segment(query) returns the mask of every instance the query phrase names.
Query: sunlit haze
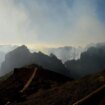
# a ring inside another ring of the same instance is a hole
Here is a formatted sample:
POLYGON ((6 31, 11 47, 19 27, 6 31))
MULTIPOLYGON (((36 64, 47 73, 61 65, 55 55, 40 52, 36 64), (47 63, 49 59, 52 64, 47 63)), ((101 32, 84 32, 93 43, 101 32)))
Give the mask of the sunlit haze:
POLYGON ((20 45, 24 44, 30 47, 31 48, 41 49, 44 47, 51 47, 68 46, 72 46, 76 47, 81 46, 83 47, 91 43, 104 42, 105 40, 105 1, 103 0, 0 0, 0 44, 5 44, 20 45))

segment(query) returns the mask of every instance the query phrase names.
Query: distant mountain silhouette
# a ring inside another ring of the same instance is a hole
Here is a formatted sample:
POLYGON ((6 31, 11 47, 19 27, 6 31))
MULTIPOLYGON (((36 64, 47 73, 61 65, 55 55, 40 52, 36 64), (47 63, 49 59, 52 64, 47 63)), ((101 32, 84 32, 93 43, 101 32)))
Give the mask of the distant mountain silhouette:
POLYGON ((69 76, 69 72, 67 71, 65 67, 59 59, 57 59, 57 57, 53 55, 49 56, 42 53, 43 52, 35 53, 37 52, 31 53, 30 52, 27 47, 23 45, 24 46, 21 46, 10 52, 6 55, 5 60, 2 64, 1 70, 1 74, 3 75, 13 70, 14 68, 19 67, 20 67, 31 64, 37 64, 41 66, 46 69, 52 70, 53 71, 58 72, 62 74, 67 75, 69 76))
POLYGON ((105 45, 101 45, 99 46, 91 47, 86 50, 88 51, 83 52, 81 55, 80 59, 76 60, 67 61, 65 64, 65 66, 66 66, 68 70, 70 70, 71 75, 76 78, 90 74, 98 72, 101 70, 105 69, 105 45))
POLYGON ((3 75, 13 70, 15 66, 16 67, 20 67, 24 65, 29 63, 30 61, 30 53, 26 47, 24 46, 20 46, 22 47, 19 47, 12 51, 6 54, 5 59, 6 60, 2 63, 1 70, 1 74, 3 75))
POLYGON ((0 52, 0 67, 1 69, 1 65, 4 60, 5 60, 5 52, 1 51, 0 52))
MULTIPOLYGON (((76 60, 77 55, 79 55, 80 53, 79 51, 79 54, 77 50, 77 54, 75 51, 76 51, 74 48, 70 47, 58 48, 57 51, 54 49, 55 53, 49 53, 49 56, 41 52, 36 53, 38 52, 31 53, 27 47, 25 46, 24 45, 17 48, 7 54, 6 53, 5 60, 2 64, 0 71, 0 76, 2 76, 11 71, 15 68, 18 67, 20 67, 31 64, 37 64, 41 66, 46 69, 60 73, 65 75, 68 76, 75 78, 79 78, 86 75, 98 72, 101 70, 103 70, 105 67, 105 44, 98 44, 91 47, 87 48, 87 50, 81 53, 81 54, 79 59, 76 60), (67 61, 63 64, 61 60, 59 60, 60 56, 63 59, 69 59, 73 57, 73 59, 67 61), (59 59, 57 55, 57 53, 59 56, 59 59), (62 55, 59 55, 60 53, 62 55)), ((3 57, 2 55, 1 57, 3 57)))

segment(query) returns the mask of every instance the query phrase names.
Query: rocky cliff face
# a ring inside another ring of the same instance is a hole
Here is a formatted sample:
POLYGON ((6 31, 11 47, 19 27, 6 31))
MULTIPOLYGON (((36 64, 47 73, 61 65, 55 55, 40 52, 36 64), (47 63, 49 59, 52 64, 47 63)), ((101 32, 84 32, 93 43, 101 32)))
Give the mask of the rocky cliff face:
POLYGON ((69 76, 69 73, 65 67, 59 59, 58 60, 56 56, 49 56, 42 53, 41 52, 37 53, 33 52, 35 53, 30 53, 26 46, 22 46, 20 47, 19 47, 14 50, 10 52, 6 55, 5 60, 2 65, 1 70, 1 74, 3 75, 13 70, 14 68, 19 67, 20 67, 31 64, 37 64, 41 66, 46 69, 52 70, 53 71, 58 72, 65 75, 69 76))
POLYGON ((65 64, 65 65, 67 68, 68 69, 69 69, 72 76, 76 78, 78 78, 86 75, 95 73, 99 72, 104 69, 105 69, 105 62, 104 64, 105 60, 105 45, 101 46, 93 47, 91 47, 86 50, 88 51, 83 52, 81 55, 80 59, 76 60, 67 61, 65 64))

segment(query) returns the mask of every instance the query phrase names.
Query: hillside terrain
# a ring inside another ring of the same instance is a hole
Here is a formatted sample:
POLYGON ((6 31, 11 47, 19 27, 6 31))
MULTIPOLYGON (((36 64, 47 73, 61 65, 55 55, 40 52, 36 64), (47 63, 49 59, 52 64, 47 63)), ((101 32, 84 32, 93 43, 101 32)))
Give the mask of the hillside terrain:
MULTIPOLYGON (((81 99, 95 90, 105 84, 105 71, 98 73, 94 75, 89 75, 85 77, 78 80, 74 80, 63 75, 43 68, 37 65, 33 64, 33 65, 26 66, 22 68, 20 68, 14 69, 14 71, 12 75, 5 80, 0 83, 0 105, 72 105, 77 101, 81 99), (32 74, 33 74, 35 68, 37 68, 36 74, 35 74, 33 79, 25 90, 21 92, 27 82, 32 74)), ((97 105, 99 105, 98 103, 97 105)))

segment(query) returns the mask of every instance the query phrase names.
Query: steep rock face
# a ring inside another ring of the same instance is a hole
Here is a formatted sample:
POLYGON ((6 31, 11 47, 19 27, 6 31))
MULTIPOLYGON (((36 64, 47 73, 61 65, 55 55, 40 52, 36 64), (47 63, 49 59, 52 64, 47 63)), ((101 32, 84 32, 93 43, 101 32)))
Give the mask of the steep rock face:
POLYGON ((20 46, 22 47, 19 47, 12 51, 6 54, 8 55, 5 56, 5 60, 2 64, 1 69, 1 74, 3 75, 11 71, 16 67, 21 67, 28 64, 31 64, 31 56, 29 50, 24 46, 20 46))
POLYGON ((1 70, 3 76, 4 74, 9 72, 13 70, 14 68, 19 67, 20 67, 31 64, 37 64, 43 67, 43 68, 51 70, 57 72, 61 73, 65 75, 69 76, 69 72, 67 71, 65 67, 59 59, 58 60, 56 56, 48 56, 40 52, 38 53, 30 53, 26 46, 22 46, 20 47, 19 47, 14 50, 10 52, 6 55, 5 60, 2 65, 1 70))
POLYGON ((90 47, 87 51, 82 53, 80 58, 79 60, 75 60, 67 61, 65 64, 66 67, 71 71, 71 75, 75 77, 79 77, 87 75, 93 73, 99 72, 101 70, 105 69, 105 46, 102 46, 98 47, 90 47))
POLYGON ((0 67, 1 69, 1 65, 4 60, 5 60, 5 52, 1 51, 0 52, 0 67))
MULTIPOLYGON (((19 46, 11 45, 0 45, 0 67, 0 69, 2 64, 5 59, 5 55, 9 52, 13 50, 19 46)), ((0 77, 2 75, 1 70, 1 69, 0 70, 0 77)))
POLYGON ((46 69, 48 69, 53 71, 58 72, 62 74, 70 76, 69 75, 69 73, 65 67, 59 59, 58 60, 56 56, 51 56, 53 55, 49 56, 48 56, 40 52, 38 53, 33 53, 32 55, 33 59, 32 57, 34 63, 35 63, 45 68, 46 69))

